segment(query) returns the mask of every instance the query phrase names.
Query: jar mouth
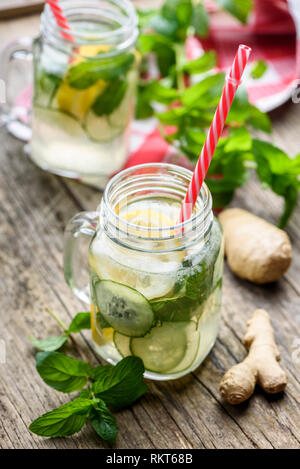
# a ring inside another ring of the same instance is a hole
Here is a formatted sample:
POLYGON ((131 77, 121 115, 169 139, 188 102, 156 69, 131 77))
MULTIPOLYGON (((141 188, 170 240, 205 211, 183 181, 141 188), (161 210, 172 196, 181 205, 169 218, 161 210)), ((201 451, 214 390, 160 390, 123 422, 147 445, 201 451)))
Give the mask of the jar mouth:
POLYGON ((149 163, 131 167, 119 173, 112 178, 107 185, 102 199, 100 219, 109 235, 113 233, 115 238, 121 239, 121 243, 136 243, 140 240, 150 242, 158 245, 155 250, 163 251, 161 242, 177 239, 183 241, 172 250, 179 250, 194 242, 199 241, 199 237, 205 237, 211 228, 212 220, 212 199, 208 188, 204 182, 198 196, 192 216, 187 221, 161 226, 142 226, 126 220, 116 212, 116 207, 122 206, 128 202, 134 201, 140 198, 168 197, 176 202, 180 208, 193 173, 188 169, 173 164, 157 163, 149 163))
POLYGON ((112 56, 128 49, 134 45, 138 36, 138 18, 133 4, 128 0, 85 0, 84 2, 77 0, 60 0, 60 5, 72 30, 58 25, 49 5, 46 2, 41 18, 42 30, 47 40, 51 42, 51 38, 53 38, 66 46, 74 48, 81 45, 110 45, 109 51, 100 52, 89 59, 112 56))

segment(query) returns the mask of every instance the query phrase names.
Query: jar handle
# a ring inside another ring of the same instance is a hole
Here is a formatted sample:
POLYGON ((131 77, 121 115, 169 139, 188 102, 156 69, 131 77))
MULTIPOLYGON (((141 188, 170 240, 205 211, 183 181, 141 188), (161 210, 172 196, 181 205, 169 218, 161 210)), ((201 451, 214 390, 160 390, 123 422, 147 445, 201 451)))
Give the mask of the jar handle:
POLYGON ((9 95, 8 88, 10 63, 14 60, 24 59, 32 61, 32 55, 33 39, 29 37, 24 37, 10 43, 5 47, 0 56, 0 107, 2 124, 7 126, 7 127, 16 137, 26 141, 30 139, 31 130, 29 117, 31 108, 32 83, 27 83, 20 96, 13 96, 14 101, 10 102, 8 98, 9 95))
MULTIPOLYGON (((86 278, 82 279, 83 265, 82 258, 80 255, 80 245, 82 242, 84 237, 90 239, 95 233, 99 218, 99 214, 98 210, 93 212, 81 212, 74 216, 67 224, 64 235, 64 276, 67 283, 71 290, 79 299, 88 304, 91 304, 90 295, 89 283, 86 283, 86 278)), ((83 255, 86 260, 88 254, 86 245, 86 249, 83 255)))

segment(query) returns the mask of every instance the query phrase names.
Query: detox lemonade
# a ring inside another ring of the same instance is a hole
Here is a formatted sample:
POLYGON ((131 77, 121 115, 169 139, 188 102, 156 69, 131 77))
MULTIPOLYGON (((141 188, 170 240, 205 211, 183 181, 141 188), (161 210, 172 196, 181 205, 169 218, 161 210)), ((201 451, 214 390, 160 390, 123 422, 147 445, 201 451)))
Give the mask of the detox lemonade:
POLYGON ((212 218, 209 232, 200 243, 194 243, 187 248, 184 241, 176 237, 176 231, 173 227, 177 222, 180 210, 180 202, 172 198, 146 195, 134 200, 122 208, 117 205, 114 209, 120 218, 131 225, 131 235, 144 238, 138 249, 129 249, 116 239, 109 238, 103 230, 96 234, 90 246, 89 253, 90 283, 92 302, 92 334, 97 352, 109 362, 115 363, 123 357, 133 355, 142 358, 148 376, 157 379, 167 379, 179 377, 193 370, 202 362, 214 343, 219 328, 223 258, 223 252, 221 228, 217 220, 212 218), (160 239, 160 230, 170 228, 168 241, 160 239))
POLYGON ((70 0, 64 2, 74 41, 62 40, 47 5, 42 16, 42 36, 34 42, 34 86, 32 128, 31 157, 41 167, 62 175, 82 179, 93 184, 104 186, 109 176, 122 168, 128 155, 129 126, 134 112, 136 88, 138 55, 134 48, 137 35, 137 21, 133 6, 126 0, 106 2, 105 7, 94 0, 87 2, 85 9, 79 7, 77 3, 70 0))

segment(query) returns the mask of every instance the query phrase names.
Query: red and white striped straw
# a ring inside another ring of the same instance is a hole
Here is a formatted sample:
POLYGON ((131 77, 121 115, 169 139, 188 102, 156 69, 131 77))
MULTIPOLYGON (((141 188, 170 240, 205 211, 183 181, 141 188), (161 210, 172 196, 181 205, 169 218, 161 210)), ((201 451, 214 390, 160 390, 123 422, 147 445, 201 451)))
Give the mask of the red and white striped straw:
POLYGON ((211 125, 200 155, 198 160, 190 183, 181 207, 180 218, 179 222, 184 222, 190 218, 209 166, 216 147, 224 126, 228 114, 233 100, 251 52, 251 48, 245 45, 240 45, 233 62, 229 75, 226 79, 223 91, 211 125))
POLYGON ((46 0, 47 3, 51 9, 52 12, 55 18, 56 22, 59 27, 63 29, 60 31, 61 36, 65 39, 74 42, 74 37, 69 33, 63 30, 65 30, 71 31, 71 28, 65 15, 60 5, 59 4, 59 0, 46 0))

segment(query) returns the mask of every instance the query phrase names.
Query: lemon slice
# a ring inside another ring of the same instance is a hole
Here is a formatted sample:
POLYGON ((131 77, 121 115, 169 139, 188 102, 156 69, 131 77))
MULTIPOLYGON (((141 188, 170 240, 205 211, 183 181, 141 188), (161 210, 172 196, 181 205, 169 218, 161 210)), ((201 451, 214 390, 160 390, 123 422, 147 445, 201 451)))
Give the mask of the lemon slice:
MULTIPOLYGON (((61 110, 69 113, 75 116, 78 120, 83 121, 87 112, 95 100, 106 88, 108 83, 101 79, 87 89, 81 90, 71 87, 64 79, 58 88, 54 102, 54 106, 61 110)), ((78 53, 72 61, 70 65, 72 67, 86 60, 87 57, 93 57, 97 55, 101 52, 105 52, 109 50, 109 46, 103 45, 85 45, 80 47, 78 53)))
MULTIPOLYGON (((178 268, 184 257, 183 251, 177 250, 169 252, 148 254, 141 252, 131 252, 113 242, 103 234, 103 236, 95 239, 92 245, 89 260, 91 269, 97 274, 100 279, 110 280, 130 286, 137 290, 150 300, 154 298, 166 296, 172 296, 178 268)), ((137 234, 148 235, 149 227, 165 227, 172 226, 173 220, 165 214, 149 208, 124 211, 121 210, 120 216, 125 220, 138 226, 145 227, 145 230, 136 230, 137 234)), ((159 249, 169 249, 170 246, 169 241, 156 241, 159 249)), ((173 241, 175 249, 181 244, 175 239, 173 241)), ((151 249, 153 241, 149 241, 149 245, 146 241, 147 248, 151 249)))
POLYGON ((98 330, 96 324, 97 324, 96 317, 97 309, 92 303, 91 308, 91 325, 92 337, 94 341, 97 345, 102 346, 106 344, 106 342, 113 342, 114 333, 114 329, 112 327, 108 327, 101 329, 101 334, 98 330))

